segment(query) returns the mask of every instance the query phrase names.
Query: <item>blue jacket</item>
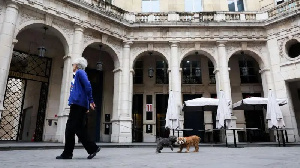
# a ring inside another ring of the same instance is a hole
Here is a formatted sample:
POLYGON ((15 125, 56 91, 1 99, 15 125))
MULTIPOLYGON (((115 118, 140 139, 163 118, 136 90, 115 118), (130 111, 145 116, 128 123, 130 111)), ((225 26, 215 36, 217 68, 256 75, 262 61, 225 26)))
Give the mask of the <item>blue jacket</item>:
POLYGON ((80 69, 76 71, 74 79, 71 83, 69 102, 69 106, 73 104, 75 104, 86 108, 89 109, 89 104, 95 102, 93 101, 92 92, 92 88, 89 80, 88 79, 86 72, 83 70, 80 69))

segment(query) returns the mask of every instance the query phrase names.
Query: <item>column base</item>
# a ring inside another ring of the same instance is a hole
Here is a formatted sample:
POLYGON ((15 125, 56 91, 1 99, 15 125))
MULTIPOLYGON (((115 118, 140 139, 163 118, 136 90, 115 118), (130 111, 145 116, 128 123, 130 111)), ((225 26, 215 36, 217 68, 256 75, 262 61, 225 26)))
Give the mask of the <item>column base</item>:
POLYGON ((70 110, 69 108, 65 108, 63 113, 58 115, 57 129, 55 138, 57 142, 65 143, 65 133, 66 125, 68 118, 70 110))
POLYGON ((131 143, 132 141, 132 119, 126 118, 128 119, 112 120, 112 127, 111 142, 120 143, 131 143))
MULTIPOLYGON (((226 120, 226 124, 229 126, 226 128, 236 128, 236 123, 237 117, 233 116, 231 116, 231 119, 227 121, 226 120)), ((232 130, 226 130, 226 135, 228 144, 229 143, 234 143, 234 135, 232 130)), ((235 134, 236 142, 238 142, 238 135, 236 130, 235 134)))

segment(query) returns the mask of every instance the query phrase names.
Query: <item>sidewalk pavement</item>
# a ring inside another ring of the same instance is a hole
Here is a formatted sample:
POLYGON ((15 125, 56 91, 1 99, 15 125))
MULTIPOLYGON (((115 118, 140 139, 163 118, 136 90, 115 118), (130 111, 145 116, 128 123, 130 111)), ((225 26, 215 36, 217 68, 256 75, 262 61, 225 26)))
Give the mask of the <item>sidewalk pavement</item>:
POLYGON ((104 148, 92 159, 87 159, 88 153, 83 149, 75 149, 73 154, 73 159, 69 160, 56 160, 55 157, 61 154, 62 149, 36 150, 18 150, 0 151, 0 167, 5 168, 86 168, 140 168, 299 168, 300 162, 299 156, 300 152, 299 148, 295 147, 280 148, 276 147, 256 147, 236 148, 214 147, 208 147, 200 146, 198 153, 192 152, 194 148, 190 149, 191 153, 178 153, 176 148, 172 152, 170 148, 164 148, 160 154, 155 154, 155 148, 104 148))
MULTIPOLYGON (((22 142, 10 141, 4 142, 6 141, 0 141, 0 151, 7 150, 19 150, 50 149, 63 149, 64 145, 63 143, 47 142, 22 142)), ((156 147, 156 143, 96 143, 103 148, 154 148, 156 147)), ((256 143, 258 142, 249 143, 241 142, 236 144, 238 144, 238 146, 247 147, 278 147, 278 143, 276 142, 262 142, 256 143)), ((200 147, 225 147, 225 143, 199 143, 200 147)), ((286 146, 289 147, 293 146, 294 147, 300 147, 300 143, 286 143, 286 146)), ((77 143, 79 144, 75 144, 76 148, 83 148, 82 143, 77 143)), ((229 145, 232 146, 231 142, 229 145)))

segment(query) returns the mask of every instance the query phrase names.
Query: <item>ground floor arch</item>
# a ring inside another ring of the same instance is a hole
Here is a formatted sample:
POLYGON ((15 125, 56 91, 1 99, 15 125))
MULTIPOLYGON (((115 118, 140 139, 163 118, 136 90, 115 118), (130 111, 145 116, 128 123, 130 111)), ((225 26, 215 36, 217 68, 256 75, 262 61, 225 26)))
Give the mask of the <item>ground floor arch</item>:
POLYGON ((132 130, 132 138, 133 142, 155 142, 156 137, 167 137, 168 135, 165 129, 165 121, 167 104, 168 98, 169 86, 169 65, 167 60, 165 56, 158 52, 154 51, 146 51, 148 52, 143 52, 136 57, 133 63, 133 68, 134 72, 133 79, 133 88, 132 117, 133 121, 132 130))
MULTIPOLYGON (((264 77, 260 72, 261 67, 265 67, 262 61, 259 56, 253 52, 240 50, 234 53, 230 58, 228 64, 230 68, 230 78, 232 101, 234 103, 248 97, 264 97, 268 93, 263 86, 262 80, 264 77)), ((274 140, 274 137, 271 135, 272 131, 268 130, 266 116, 266 109, 258 109, 254 106, 253 110, 233 110, 233 115, 237 118, 236 123, 237 127, 242 128, 256 128, 259 130, 253 131, 245 131, 245 130, 238 132, 239 141, 269 142, 274 140)))
POLYGON ((93 111, 92 109, 88 114, 87 123, 88 133, 91 139, 97 142, 111 142, 112 125, 111 121, 113 114, 114 99, 115 87, 119 87, 114 85, 115 84, 114 80, 115 80, 113 71, 117 68, 116 65, 119 65, 119 61, 116 56, 116 55, 110 47, 100 42, 93 42, 86 47, 81 55, 88 60, 88 66, 86 69, 87 74, 92 86, 93 92, 93 97, 97 108, 93 111))
POLYGON ((6 110, 3 114, 5 121, 1 119, 1 140, 32 141, 48 141, 55 140, 55 133, 57 125, 57 120, 56 116, 59 110, 57 105, 60 99, 60 88, 62 80, 63 57, 65 56, 67 47, 65 41, 61 41, 64 37, 57 35, 62 35, 55 28, 38 23, 33 23, 35 24, 28 25, 15 36, 18 40, 13 49, 5 95, 5 104, 6 110), (41 48, 45 49, 44 55, 40 55, 41 48), (11 134, 7 132, 14 132, 11 134))

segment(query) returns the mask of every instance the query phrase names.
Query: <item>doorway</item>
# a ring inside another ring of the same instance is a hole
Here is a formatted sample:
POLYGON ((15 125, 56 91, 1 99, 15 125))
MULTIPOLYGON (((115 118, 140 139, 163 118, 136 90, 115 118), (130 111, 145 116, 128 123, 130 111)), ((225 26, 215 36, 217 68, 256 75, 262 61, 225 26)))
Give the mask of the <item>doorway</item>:
POLYGON ((132 112, 132 116, 133 120, 132 127, 132 141, 135 142, 143 142, 143 94, 135 94, 133 95, 132 112))
POLYGON ((295 81, 293 82, 289 82, 288 85, 290 98, 289 98, 291 101, 293 109, 294 112, 297 125, 298 134, 299 136, 300 126, 300 81, 295 81))
POLYGON ((44 125, 47 103, 48 97, 49 81, 52 63, 52 58, 41 57, 20 51, 14 50, 12 54, 12 59, 10 65, 10 69, 6 87, 3 105, 4 105, 5 111, 0 123, 0 141, 13 141, 34 139, 34 141, 38 142, 43 140, 44 125), (33 110, 27 114, 23 114, 24 110, 33 105, 33 110), (28 129, 29 129, 28 138, 26 138, 28 129), (31 113, 31 117, 29 117, 29 113, 31 113), (30 122, 26 121, 30 119, 30 122))
POLYGON ((94 102, 96 106, 95 110, 90 110, 90 111, 87 115, 87 129, 90 139, 96 142, 100 142, 100 131, 101 123, 100 125, 101 117, 102 106, 103 88, 103 73, 104 72, 93 69, 86 68, 87 75, 92 87, 92 90, 94 102))
MULTIPOLYGON (((269 133, 266 133, 265 128, 265 119, 263 109, 257 109, 253 110, 244 110, 245 119, 246 123, 246 128, 258 128, 258 130, 252 132, 252 135, 250 136, 250 132, 247 132, 247 138, 248 137, 251 137, 251 141, 253 141, 254 142, 269 142, 270 140, 270 138, 269 133)), ((261 93, 242 93, 243 99, 244 99, 248 97, 261 97, 261 93)), ((247 139, 247 141, 250 141, 250 139, 248 138, 247 139)))
POLYGON ((159 137, 165 138, 169 137, 170 133, 170 131, 165 129, 166 121, 166 114, 168 106, 168 99, 169 95, 167 94, 156 94, 156 136, 159 137))
MULTIPOLYGON (((204 130, 205 129, 204 120, 204 112, 203 110, 199 108, 199 110, 194 111, 184 112, 184 128, 187 129, 194 129, 191 131, 186 131, 184 132, 184 136, 186 136, 197 135, 201 137, 201 142, 203 142, 204 138, 204 132, 202 131, 201 132, 197 130, 204 130)), ((202 94, 183 94, 183 101, 189 100, 202 97, 202 94)))

